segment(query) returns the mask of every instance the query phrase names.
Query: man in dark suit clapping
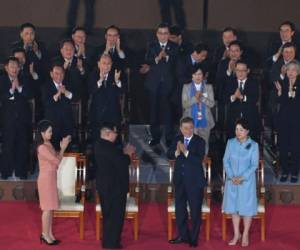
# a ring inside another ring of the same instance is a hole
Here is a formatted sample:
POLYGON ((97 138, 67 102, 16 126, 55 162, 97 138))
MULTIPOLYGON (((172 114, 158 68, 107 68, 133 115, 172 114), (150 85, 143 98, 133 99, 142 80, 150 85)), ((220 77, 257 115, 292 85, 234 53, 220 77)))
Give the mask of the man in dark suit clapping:
POLYGON ((0 94, 2 106, 1 108, 2 124, 2 134, 3 138, 2 155, 3 160, 1 164, 1 170, 2 178, 6 179, 14 174, 17 178, 26 179, 27 177, 27 170, 30 138, 31 114, 28 101, 32 96, 32 89, 29 82, 26 78, 19 76, 20 69, 19 62, 16 57, 9 57, 5 62, 5 74, 0 79, 0 94))
POLYGON ((151 67, 146 79, 145 86, 149 93, 150 111, 150 128, 152 137, 153 139, 148 143, 152 146, 160 143, 161 132, 160 129, 160 116, 164 117, 165 133, 167 146, 169 146, 173 136, 173 132, 170 107, 170 96, 174 87, 174 76, 176 57, 177 59, 178 46, 172 42, 168 41, 169 37, 169 28, 167 24, 160 24, 156 32, 157 39, 149 45, 146 55, 146 63, 151 67))
POLYGON ((205 152, 205 143, 203 139, 193 133, 194 129, 194 123, 193 119, 189 117, 181 118, 180 127, 181 135, 176 137, 168 151, 168 159, 176 159, 174 171, 175 199, 175 206, 176 222, 179 234, 176 238, 169 241, 170 244, 189 243, 191 247, 197 247, 201 221, 201 213, 204 190, 206 183, 203 170, 202 163, 205 152), (188 224, 187 202, 190 208, 190 214, 192 222, 192 227, 189 231, 188 224))
POLYGON ((135 148, 130 145, 124 146, 123 153, 116 144, 117 134, 116 126, 109 123, 103 123, 95 145, 94 152, 97 166, 96 183, 97 190, 99 194, 100 201, 103 218, 103 235, 102 248, 117 249, 122 248, 121 243, 121 236, 125 214, 126 208, 126 197, 129 190, 129 172, 130 156, 135 153, 135 148))
POLYGON ((65 80, 65 71, 63 65, 59 63, 54 63, 51 67, 50 72, 51 80, 47 82, 44 86, 43 91, 43 101, 45 108, 45 118, 51 121, 53 125, 53 134, 52 138, 54 147, 59 149, 59 144, 62 138, 69 135, 73 135, 74 127, 74 120, 72 111, 72 107, 71 103, 74 97, 73 90, 65 80))

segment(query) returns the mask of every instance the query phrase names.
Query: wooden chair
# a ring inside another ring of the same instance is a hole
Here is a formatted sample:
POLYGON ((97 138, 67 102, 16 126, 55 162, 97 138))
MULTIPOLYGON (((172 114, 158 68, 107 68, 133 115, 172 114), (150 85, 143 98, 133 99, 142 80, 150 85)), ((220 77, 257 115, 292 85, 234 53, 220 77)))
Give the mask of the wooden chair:
POLYGON ((57 183, 60 203, 60 207, 54 211, 54 217, 60 217, 79 218, 80 222, 80 239, 84 239, 84 214, 85 192, 86 166, 86 158, 82 154, 78 153, 66 153, 63 158, 60 164, 57 174, 57 183))
MULTIPOLYGON (((204 193, 204 197, 202 207, 202 218, 205 222, 205 238, 207 242, 210 238, 210 224, 211 202, 211 159, 207 157, 203 160, 203 165, 205 165, 204 172, 205 172, 205 176, 207 180, 207 186, 204 193)), ((168 208, 168 240, 172 240, 173 230, 173 225, 172 220, 175 220, 175 202, 172 183, 173 172, 174 170, 175 160, 169 160, 169 177, 168 196, 167 200, 168 208)), ((188 206, 188 210, 189 212, 189 208, 188 206)))
MULTIPOLYGON (((125 218, 133 220, 133 224, 134 240, 138 239, 139 213, 139 173, 140 161, 135 155, 131 157, 131 164, 129 168, 129 170, 130 180, 131 180, 129 193, 127 195, 126 211, 125 218)), ((99 240, 102 238, 101 224, 102 215, 100 202, 99 197, 99 195, 96 195, 96 239, 99 240)))
MULTIPOLYGON (((257 196, 258 202, 257 215, 253 217, 253 219, 257 219, 261 221, 261 241, 265 241, 266 235, 265 237, 266 232, 265 213, 265 196, 264 175, 264 162, 265 161, 261 160, 259 162, 259 166, 256 172, 257 188, 257 196)), ((229 214, 225 214, 222 210, 222 238, 225 242, 226 241, 227 235, 227 219, 231 219, 231 215, 229 214)), ((224 191, 226 176, 225 170, 223 168, 223 181, 222 192, 224 191)))

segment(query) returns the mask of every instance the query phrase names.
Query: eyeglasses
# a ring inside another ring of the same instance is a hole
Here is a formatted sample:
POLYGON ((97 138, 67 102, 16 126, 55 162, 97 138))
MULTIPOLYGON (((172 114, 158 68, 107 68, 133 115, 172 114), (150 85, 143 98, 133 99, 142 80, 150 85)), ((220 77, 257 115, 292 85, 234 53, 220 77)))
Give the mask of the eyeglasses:
POLYGON ((170 33, 166 32, 158 32, 159 35, 168 35, 170 33))

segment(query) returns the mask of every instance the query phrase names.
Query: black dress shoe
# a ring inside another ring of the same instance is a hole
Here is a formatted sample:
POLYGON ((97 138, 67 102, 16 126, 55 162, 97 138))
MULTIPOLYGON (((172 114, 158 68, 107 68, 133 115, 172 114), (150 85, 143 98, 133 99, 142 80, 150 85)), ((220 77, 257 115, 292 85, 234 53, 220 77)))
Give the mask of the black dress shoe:
POLYGON ((53 243, 56 245, 60 244, 61 242, 61 240, 56 239, 52 241, 54 242, 53 243))
POLYGON ((198 243, 194 242, 190 242, 189 245, 190 247, 195 248, 198 246, 198 243))
POLYGON ((159 144, 160 142, 160 140, 154 139, 153 139, 148 142, 149 146, 155 146, 159 144))
POLYGON ((291 180, 290 178, 291 183, 295 183, 298 182, 298 176, 291 176, 291 180))
POLYGON ((53 242, 55 241, 48 242, 45 237, 41 234, 40 237, 40 242, 41 244, 44 243, 47 245, 58 245, 53 242))
POLYGON ((288 175, 281 175, 280 180, 280 182, 286 182, 288 178, 288 175))
POLYGON ((171 240, 169 240, 169 243, 172 244, 178 244, 185 243, 189 243, 189 241, 181 238, 182 237, 179 237, 175 238, 171 240))

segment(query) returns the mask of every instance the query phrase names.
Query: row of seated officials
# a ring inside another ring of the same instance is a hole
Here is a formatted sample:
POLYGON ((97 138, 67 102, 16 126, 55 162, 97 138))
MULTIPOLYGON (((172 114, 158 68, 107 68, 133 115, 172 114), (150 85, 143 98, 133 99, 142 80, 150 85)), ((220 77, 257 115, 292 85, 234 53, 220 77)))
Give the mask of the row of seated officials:
MULTIPOLYGON (((4 61, 4 72, 0 80, 2 139, 2 161, 1 170, 2 180, 13 176, 26 180, 28 167, 24 163, 29 161, 29 150, 32 139, 32 117, 28 102, 32 97, 35 101, 37 121, 43 118, 50 120, 53 124, 53 143, 57 148, 62 137, 72 135, 75 140, 74 132, 75 124, 72 109, 72 103, 81 102, 82 112, 88 123, 93 140, 98 139, 97 128, 104 122, 111 122, 120 126, 124 117, 120 97, 127 94, 128 79, 125 74, 130 66, 130 51, 121 41, 119 27, 109 26, 105 31, 105 43, 93 49, 86 43, 87 35, 84 28, 78 27, 73 30, 71 37, 60 41, 58 55, 53 58, 49 56, 45 45, 36 39, 36 27, 29 22, 20 26, 20 39, 11 46, 11 56, 4 61)), ((180 118, 186 107, 182 106, 183 89, 185 84, 196 83, 196 74, 200 70, 203 75, 202 84, 212 85, 212 99, 217 101, 218 109, 217 113, 220 129, 226 130, 229 138, 234 135, 234 124, 236 119, 243 117, 250 121, 251 137, 257 140, 262 128, 260 115, 258 111, 260 85, 251 75, 253 67, 250 50, 238 40, 237 31, 229 26, 222 31, 222 44, 211 53, 209 47, 202 43, 194 45, 184 39, 181 30, 177 27, 171 27, 163 23, 157 27, 155 40, 148 45, 144 61, 140 66, 139 73, 145 75, 144 84, 149 103, 150 115, 150 130, 152 138, 149 142, 150 147, 160 143, 163 133, 165 137, 165 143, 169 147, 175 132, 172 114, 180 118), (161 129, 161 116, 164 127, 164 134, 161 129)), ((268 49, 268 57, 263 64, 266 74, 268 102, 271 111, 272 125, 279 123, 285 125, 279 131, 280 159, 282 167, 281 181, 286 181, 291 171, 294 182, 298 176, 300 148, 297 141, 299 136, 299 119, 293 112, 299 108, 298 79, 294 88, 295 93, 291 99, 289 90, 285 116, 278 115, 282 109, 278 89, 286 90, 290 79, 287 73, 288 64, 299 58, 295 36, 295 26, 292 22, 286 21, 279 25, 279 36, 268 49), (288 164, 289 153, 293 156, 290 170, 288 164), (283 138, 293 138, 297 140, 281 139, 283 138)), ((202 119, 201 109, 206 105, 205 90, 200 88, 189 94, 191 99, 193 94, 197 95, 195 108, 191 107, 198 119, 202 119)), ((208 124, 200 121, 200 131, 207 128, 208 124)))

